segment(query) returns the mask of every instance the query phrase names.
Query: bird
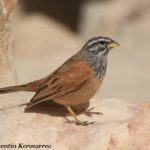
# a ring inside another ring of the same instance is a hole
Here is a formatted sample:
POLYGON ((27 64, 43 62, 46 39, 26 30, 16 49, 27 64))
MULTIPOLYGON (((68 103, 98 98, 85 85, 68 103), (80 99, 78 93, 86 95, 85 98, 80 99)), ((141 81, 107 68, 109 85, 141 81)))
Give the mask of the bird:
POLYGON ((108 37, 101 36, 97 36, 89 39, 83 46, 79 51, 66 61, 59 67, 53 72, 47 76, 38 80, 33 81, 26 84, 0 88, 0 94, 12 92, 24 91, 35 92, 35 94, 27 105, 25 111, 29 110, 33 106, 44 101, 52 101, 58 104, 64 105, 70 114, 74 119, 74 123, 77 125, 86 125, 90 123, 87 121, 81 121, 77 116, 72 107, 81 104, 88 102, 96 93, 100 87, 104 78, 106 73, 107 63, 107 57, 112 48, 119 47, 119 43, 115 41, 108 37))

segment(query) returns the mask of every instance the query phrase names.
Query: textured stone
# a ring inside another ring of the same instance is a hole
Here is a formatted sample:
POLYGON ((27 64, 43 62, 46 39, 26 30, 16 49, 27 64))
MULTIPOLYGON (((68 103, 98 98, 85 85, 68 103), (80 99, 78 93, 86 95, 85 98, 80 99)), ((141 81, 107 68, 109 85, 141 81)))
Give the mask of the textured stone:
POLYGON ((12 35, 11 28, 11 14, 12 10, 14 7, 16 3, 16 0, 1 0, 0 3, 0 87, 16 83, 16 74, 14 70, 13 61, 12 51, 11 46, 12 35))
MULTIPOLYGON (((103 113, 103 115, 94 116, 90 118, 82 114, 78 116, 82 121, 88 120, 89 121, 95 121, 95 125, 83 126, 79 126, 72 124, 65 123, 65 116, 72 121, 73 117, 66 115, 68 114, 64 108, 64 107, 48 102, 42 103, 36 106, 28 113, 24 113, 24 106, 19 107, 11 109, 8 109, 4 111, 0 111, 0 128, 1 132, 0 137, 0 144, 6 144, 11 143, 16 144, 20 143, 29 144, 45 144, 52 145, 52 149, 57 150, 91 150, 95 149, 112 150, 149 150, 150 145, 149 144, 150 137, 148 133, 150 126, 150 104, 137 105, 128 103, 124 100, 114 99, 108 99, 92 98, 90 107, 95 106, 94 111, 99 111, 103 113)), ((25 93, 21 93, 13 97, 11 103, 9 103, 9 107, 10 106, 29 101, 30 95, 27 96, 25 93)), ((4 99, 0 99, 1 104, 1 108, 3 108, 4 99)))

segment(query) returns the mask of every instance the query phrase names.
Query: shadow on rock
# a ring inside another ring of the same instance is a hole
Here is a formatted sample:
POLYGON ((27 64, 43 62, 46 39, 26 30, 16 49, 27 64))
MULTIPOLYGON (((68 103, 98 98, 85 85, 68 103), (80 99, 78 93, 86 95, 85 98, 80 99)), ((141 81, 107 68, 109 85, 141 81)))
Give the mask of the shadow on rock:
MULTIPOLYGON (((47 101, 37 104, 24 112, 27 113, 36 113, 47 114, 53 116, 62 116, 64 117, 70 115, 65 107, 65 106, 57 104, 52 101, 47 101)), ((89 106, 89 102, 75 106, 72 107, 73 109, 78 115, 85 111, 89 106)))

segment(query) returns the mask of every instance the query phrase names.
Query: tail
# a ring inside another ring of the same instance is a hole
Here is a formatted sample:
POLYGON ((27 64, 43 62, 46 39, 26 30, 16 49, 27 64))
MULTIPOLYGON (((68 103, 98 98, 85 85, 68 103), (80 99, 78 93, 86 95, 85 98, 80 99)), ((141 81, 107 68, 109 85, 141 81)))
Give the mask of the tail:
POLYGON ((11 93, 12 92, 25 91, 36 92, 42 84, 46 79, 47 78, 43 78, 39 80, 38 80, 25 84, 21 85, 13 86, 8 87, 0 88, 0 94, 11 93))
POLYGON ((16 106, 11 106, 3 108, 0 108, 0 111, 2 111, 6 110, 11 109, 22 106, 29 104, 27 103, 22 103, 24 104, 14 105, 16 106))
POLYGON ((25 85, 20 85, 18 86, 12 86, 8 87, 0 88, 0 94, 2 94, 14 92, 23 91, 27 91, 27 86, 25 85))

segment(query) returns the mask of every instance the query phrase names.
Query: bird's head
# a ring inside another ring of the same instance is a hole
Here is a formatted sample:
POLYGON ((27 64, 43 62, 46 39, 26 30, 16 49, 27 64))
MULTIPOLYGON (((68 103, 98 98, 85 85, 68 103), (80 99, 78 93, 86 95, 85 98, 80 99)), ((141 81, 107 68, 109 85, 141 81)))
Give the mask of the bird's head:
POLYGON ((82 49, 86 52, 88 53, 92 53, 90 54, 100 56, 103 55, 107 55, 111 49, 119 46, 119 44, 115 41, 107 37, 96 37, 92 38, 86 42, 82 49))

